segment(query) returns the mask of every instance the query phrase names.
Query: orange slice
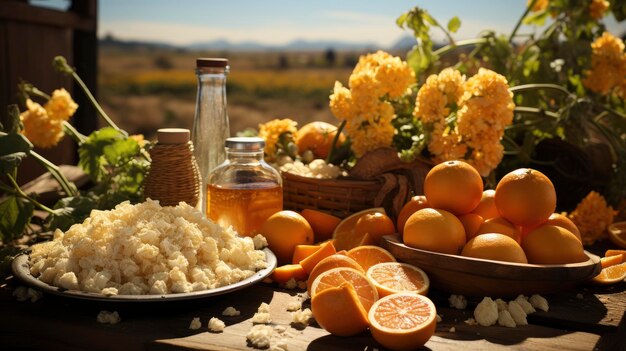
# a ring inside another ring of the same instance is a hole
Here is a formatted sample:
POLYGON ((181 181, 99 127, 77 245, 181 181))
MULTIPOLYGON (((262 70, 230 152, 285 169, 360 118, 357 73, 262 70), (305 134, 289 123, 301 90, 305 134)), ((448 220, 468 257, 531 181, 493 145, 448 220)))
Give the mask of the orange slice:
POLYGON ((403 293, 399 294, 393 294, 382 298, 373 305, 368 314, 368 318, 370 323, 370 331, 375 340, 383 346, 392 350, 412 350, 420 348, 431 338, 435 331, 436 323, 436 309, 431 300, 424 296, 410 293, 403 293))
POLYGON ((354 260, 346 255, 335 254, 330 256, 323 259, 317 264, 309 275, 307 282, 307 289, 310 294, 311 291, 311 287, 314 280, 321 274, 331 269, 336 268, 342 267, 351 268, 355 269, 364 273, 364 271, 358 263, 354 260))
POLYGON ((368 326, 367 313, 359 299, 358 293, 353 286, 348 282, 344 282, 336 287, 330 287, 314 295, 311 300, 311 308, 316 321, 319 325, 330 333, 339 336, 352 336, 360 333, 366 330, 368 326))
POLYGON ((424 271, 410 264, 394 262, 378 263, 367 270, 366 275, 373 282, 377 289, 380 298, 386 296, 396 293, 415 293, 425 295, 428 293, 430 282, 428 277, 424 271))
POLYGON ((610 249, 605 252, 605 257, 620 255, 623 255, 623 259, 622 263, 626 262, 626 250, 620 250, 610 249))
POLYGON ((347 255, 353 259, 366 271, 372 266, 379 263, 388 262, 396 262, 396 260, 392 254, 386 250, 377 246, 371 245, 365 245, 363 246, 359 246, 349 250, 347 255))
POLYGON ((626 263, 623 263, 611 266, 603 268, 599 275, 598 275, 592 279, 592 282, 599 285, 606 285, 615 284, 624 281, 626 278, 626 263))
POLYGON ((599 260, 601 261, 602 268, 605 268, 619 264, 623 262, 624 255, 622 254, 618 254, 620 255, 616 255, 605 257, 603 257, 599 260))
POLYGON ((336 253, 335 247, 331 241, 329 241, 322 244, 319 249, 309 256, 304 259, 300 261, 300 264, 309 275, 316 265, 323 259, 336 253))
POLYGON ((332 215, 319 211, 312 209, 305 209, 300 213, 310 224, 314 232, 315 242, 319 242, 327 240, 331 238, 333 233, 335 229, 341 221, 341 219, 332 215))
POLYGON ((614 244, 622 248, 626 248, 626 222, 621 222, 619 223, 615 223, 611 224, 608 228, 609 238, 614 244))
POLYGON ((270 278, 274 281, 278 283, 285 283, 293 278, 296 281, 303 281, 307 279, 307 273, 300 264, 287 264, 289 265, 278 266, 273 272, 270 278))
POLYGON ((359 245, 363 238, 354 234, 354 229, 360 217, 366 214, 381 213, 386 214, 384 208, 380 207, 368 209, 355 213, 345 218, 338 224, 333 233, 333 239, 335 239, 335 246, 337 250, 349 250, 359 245))
POLYGON ((292 259, 292 263, 297 264, 299 264, 300 261, 309 256, 315 252, 320 248, 320 245, 312 245, 300 244, 302 245, 297 245, 294 250, 293 258, 292 259))
POLYGON ((353 268, 340 267, 338 268, 331 269, 319 275, 313 282, 311 286, 311 296, 312 298, 324 290, 337 287, 344 283, 349 283, 354 289, 361 303, 366 311, 368 311, 376 300, 378 300, 378 294, 376 288, 369 278, 366 277, 365 274, 353 268))

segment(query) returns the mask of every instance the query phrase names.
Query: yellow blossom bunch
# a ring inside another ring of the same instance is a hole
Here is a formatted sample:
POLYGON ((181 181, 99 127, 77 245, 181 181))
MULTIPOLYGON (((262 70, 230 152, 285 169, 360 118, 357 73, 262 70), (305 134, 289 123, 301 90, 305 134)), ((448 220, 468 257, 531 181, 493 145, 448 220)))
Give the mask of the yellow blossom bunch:
POLYGON ((568 216, 576 225, 580 231, 582 240, 584 245, 591 245, 597 240, 604 239, 607 235, 606 230, 609 225, 613 223, 613 219, 616 213, 611 206, 608 206, 604 197, 595 191, 591 191, 577 206, 573 212, 568 216))
POLYGON ((24 127, 22 133, 36 146, 43 148, 49 148, 55 146, 64 137, 63 122, 68 120, 76 111, 78 106, 73 100, 70 95, 65 89, 61 88, 54 91, 51 98, 42 106, 28 98, 26 102, 26 110, 20 114, 20 119, 24 127))
POLYGON ((602 36, 594 41, 591 45, 592 49, 591 66, 590 70, 585 71, 585 78, 583 81, 584 86, 593 91, 601 94, 606 95, 615 87, 619 94, 626 85, 626 54, 624 51, 625 46, 622 40, 614 36, 608 32, 604 32, 602 36))
POLYGON ((265 140, 265 153, 269 159, 273 159, 276 155, 277 150, 276 145, 280 137, 284 133, 288 133, 295 134, 297 131, 297 122, 287 118, 283 119, 275 119, 263 124, 259 124, 259 136, 265 140))
POLYGON ((345 121, 345 133, 350 137, 352 150, 358 158, 368 151, 391 145, 395 130, 391 122, 397 116, 390 101, 398 99, 410 92, 410 88, 415 82, 415 75, 412 69, 402 60, 383 51, 378 52, 361 56, 349 79, 349 87, 344 87, 340 82, 336 82, 333 93, 330 97, 329 105, 332 112, 338 119, 345 121))
MULTIPOLYGON (((548 6, 549 2, 549 0, 536 0, 534 4, 531 9, 532 12, 537 12, 545 10, 548 6)), ((528 6, 534 1, 532 0, 528 0, 527 3, 528 6)))
POLYGON ((500 142, 506 126, 512 124, 514 104, 512 100, 513 95, 508 89, 508 82, 503 76, 482 67, 477 74, 467 80, 456 70, 447 67, 438 75, 431 75, 417 93, 414 116, 422 122, 429 132, 428 148, 436 163, 456 159, 464 159, 475 167, 482 176, 487 176, 501 161, 504 149, 500 142))
POLYGON ((601 19, 609 8, 610 5, 609 1, 603 0, 592 0, 590 5, 589 6, 589 15, 592 19, 597 20, 601 19))

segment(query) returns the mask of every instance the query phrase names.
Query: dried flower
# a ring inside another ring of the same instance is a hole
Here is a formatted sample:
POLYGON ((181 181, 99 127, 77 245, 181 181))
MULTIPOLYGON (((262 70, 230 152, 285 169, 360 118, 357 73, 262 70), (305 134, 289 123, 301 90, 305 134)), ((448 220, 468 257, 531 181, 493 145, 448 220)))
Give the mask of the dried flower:
POLYGON ((74 114, 78 107, 68 92, 63 88, 55 90, 52 94, 51 99, 43 106, 47 112, 49 118, 61 121, 67 121, 74 114))
POLYGON ((606 229, 612 222, 616 213, 611 206, 608 206, 604 197, 595 191, 591 191, 577 206, 575 210, 568 216, 576 225, 580 231, 583 245, 591 245, 597 240, 603 239, 607 236, 606 229))
POLYGON ((626 78, 626 53, 624 53, 624 44, 622 40, 614 36, 608 32, 604 32, 602 36, 594 41, 591 45, 592 49, 591 66, 590 70, 585 71, 585 78, 583 82, 584 86, 595 92, 605 95, 609 93, 611 89, 621 84, 626 78))
POLYGON ((287 118, 285 119, 275 119, 263 124, 259 124, 259 136, 265 140, 265 152, 270 158, 274 158, 276 155, 276 145, 279 140, 280 136, 285 133, 289 133, 294 134, 297 132, 297 122, 287 118))
POLYGON ((42 148, 49 148, 55 146, 64 137, 63 125, 63 121, 50 118, 44 107, 28 98, 26 104, 27 110, 20 114, 20 119, 24 126, 22 133, 35 145, 42 148))

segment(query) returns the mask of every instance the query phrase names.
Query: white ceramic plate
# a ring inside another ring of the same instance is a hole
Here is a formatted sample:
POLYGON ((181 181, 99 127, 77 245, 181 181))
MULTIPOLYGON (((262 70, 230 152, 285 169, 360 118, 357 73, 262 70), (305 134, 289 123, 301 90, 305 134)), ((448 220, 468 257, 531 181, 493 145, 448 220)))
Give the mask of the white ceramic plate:
POLYGON ((15 276, 23 282, 32 287, 41 291, 55 295, 72 298, 86 300, 114 302, 154 302, 187 300, 210 297, 223 294, 242 289, 255 284, 259 282, 271 274, 277 264, 276 256, 269 249, 265 248, 267 267, 258 271, 250 277, 236 283, 214 289, 185 293, 158 295, 118 295, 109 297, 96 293, 92 293, 74 290, 69 290, 47 284, 32 276, 28 262, 28 256, 24 254, 17 256, 12 263, 12 269, 15 276))

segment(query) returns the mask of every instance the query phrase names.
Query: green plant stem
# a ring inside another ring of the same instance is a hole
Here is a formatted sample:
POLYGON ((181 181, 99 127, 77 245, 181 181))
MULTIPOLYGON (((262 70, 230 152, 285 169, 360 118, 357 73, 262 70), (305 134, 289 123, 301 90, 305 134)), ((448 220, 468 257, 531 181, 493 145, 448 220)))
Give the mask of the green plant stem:
POLYGON ((75 185, 66 178, 57 166, 36 152, 31 150, 30 155, 34 157, 43 167, 47 169, 59 184, 67 196, 78 196, 78 191, 75 185))
POLYGON ((11 182, 15 189, 15 190, 19 196, 29 201, 41 209, 51 214, 54 214, 54 210, 53 210, 46 206, 40 203, 36 200, 25 193, 23 191, 17 183, 15 179, 12 175, 8 174, 7 173, 7 177, 11 182))
POLYGON ((102 108, 90 91, 86 85, 75 71, 73 69, 71 73, 73 78, 78 84, 87 96, 88 98, 99 114, 105 121, 108 125, 124 135, 127 135, 127 133, 118 127, 106 113, 102 108))
POLYGON ((522 106, 517 106, 514 108, 514 112, 522 113, 526 113, 539 115, 543 115, 555 118, 559 118, 560 116, 559 114, 554 112, 548 111, 542 109, 530 107, 522 106))
POLYGON ((449 44, 438 49, 433 52, 433 55, 440 56, 441 56, 460 47, 471 46, 478 44, 485 43, 487 40, 484 38, 478 38, 474 39, 471 39, 459 41, 458 42, 449 44))
POLYGON ((84 143, 87 139, 87 137, 74 128, 71 124, 64 120, 63 125, 65 132, 68 134, 80 145, 84 143))
POLYGON ((330 159, 331 160, 336 148, 336 143, 338 142, 340 135, 342 132, 346 124, 346 120, 343 120, 339 126, 335 135, 332 142, 331 149, 326 159, 326 163, 330 163, 330 159))
POLYGON ((535 4, 537 0, 532 0, 532 1, 527 7, 525 11, 519 19, 509 37, 508 43, 512 43, 522 23, 524 18, 528 15, 532 8, 535 4))
POLYGON ((521 92, 531 90, 553 90, 558 91, 562 93, 571 97, 575 97, 575 95, 571 94, 568 90, 561 86, 556 84, 542 83, 535 83, 531 84, 527 84, 515 86, 510 88, 509 91, 516 93, 517 92, 521 92))

